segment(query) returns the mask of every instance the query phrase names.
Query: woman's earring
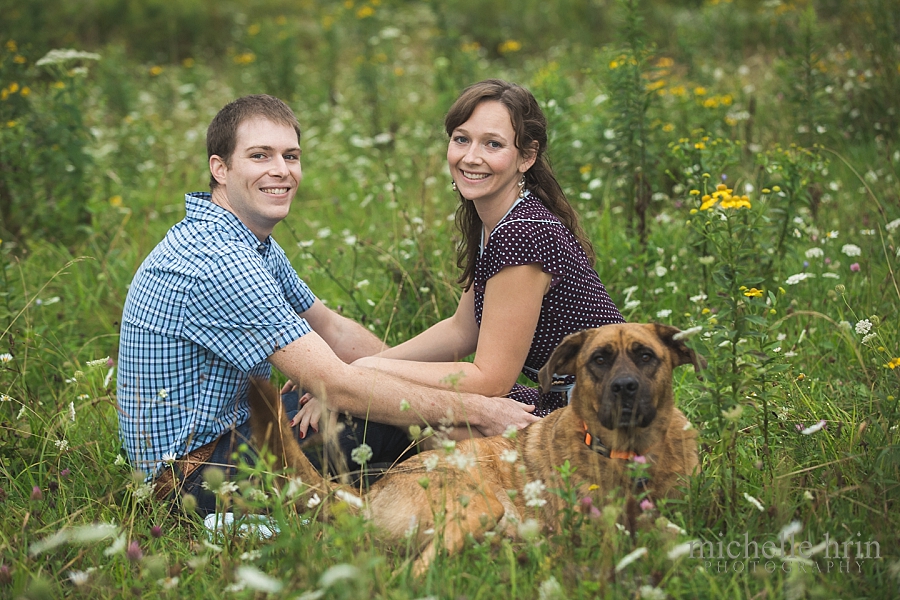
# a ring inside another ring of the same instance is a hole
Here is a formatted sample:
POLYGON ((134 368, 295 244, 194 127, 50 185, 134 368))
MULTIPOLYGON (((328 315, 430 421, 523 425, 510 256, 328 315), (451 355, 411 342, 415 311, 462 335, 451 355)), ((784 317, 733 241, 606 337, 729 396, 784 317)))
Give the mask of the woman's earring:
POLYGON ((453 180, 452 179, 451 185, 452 189, 454 192, 458 192, 458 190, 456 182, 453 180))
POLYGON ((524 197, 526 189, 525 187, 526 181, 524 174, 523 174, 522 178, 518 184, 519 190, 518 196, 520 199, 524 197))

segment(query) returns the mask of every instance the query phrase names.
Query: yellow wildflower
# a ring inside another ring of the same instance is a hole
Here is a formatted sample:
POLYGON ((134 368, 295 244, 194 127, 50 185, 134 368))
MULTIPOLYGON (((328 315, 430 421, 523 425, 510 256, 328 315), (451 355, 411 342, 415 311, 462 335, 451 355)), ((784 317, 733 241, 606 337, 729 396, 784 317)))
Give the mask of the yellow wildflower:
POLYGON ((689 193, 693 196, 697 196, 700 195, 700 191, 695 189, 691 189, 689 193))
POLYGON ((480 42, 474 41, 476 42, 469 42, 462 45, 461 48, 462 51, 467 53, 472 52, 477 52, 481 47, 480 42))
POLYGON ((703 102, 703 106, 707 108, 716 108, 719 106, 719 102, 718 98, 714 97, 710 97, 703 102))
POLYGON ((283 15, 279 15, 276 19, 276 23, 277 25, 282 26, 286 24, 287 20, 285 16, 283 15))
POLYGON ((669 68, 674 66, 674 59, 667 57, 662 57, 657 60, 656 66, 662 68, 669 68))
POLYGON ((366 5, 368 6, 364 6, 357 10, 356 15, 357 19, 364 19, 373 16, 375 11, 373 7, 366 5))
POLYGON ((665 132, 672 132, 675 128, 673 124, 671 123, 666 123, 661 129, 665 132))
POLYGON ((671 88, 670 93, 675 96, 684 96, 686 93, 686 88, 683 86, 679 85, 671 88))
POLYGON ((584 164, 586 165, 582 165, 579 169, 579 172, 583 175, 589 174, 592 170, 592 166, 589 164, 584 164))
POLYGON ((500 54, 504 54, 510 52, 516 52, 522 49, 522 44, 516 40, 507 40, 500 45, 498 49, 500 54))
POLYGON ((717 200, 711 196, 707 194, 702 197, 702 203, 699 210, 709 210, 715 205, 717 200))
POLYGON ((120 207, 122 204, 122 199, 121 195, 115 195, 109 198, 109 204, 113 207, 120 207))
POLYGON ((894 358, 888 363, 887 363, 886 367, 891 369, 892 370, 897 369, 895 368, 900 367, 900 358, 894 358))
POLYGON ((235 56, 233 60, 237 64, 246 65, 254 62, 256 58, 255 54, 252 52, 246 52, 235 56))
POLYGON ((26 86, 21 89, 20 94, 23 97, 27 97, 31 92, 30 87, 26 86))
POLYGON ((15 63, 20 64, 25 64, 27 61, 25 57, 20 55, 16 55, 13 60, 15 63))
POLYGON ((764 294, 764 292, 754 287, 753 287, 743 292, 743 295, 747 297, 762 297, 764 294))
POLYGON ((665 80, 660 79, 655 81, 648 84, 645 89, 652 92, 660 89, 661 88, 665 87, 666 83, 665 80))
POLYGON ((6 127, 8 128, 12 128, 16 126, 17 122, 18 121, 12 120, 10 120, 6 122, 6 127))
POLYGON ((18 50, 17 45, 15 41, 14 40, 11 40, 7 41, 6 46, 7 50, 11 53, 14 53, 18 50))
POLYGON ((53 88, 58 89, 63 89, 66 87, 65 83, 64 83, 60 81, 56 81, 52 86, 53 88))
POLYGON ((259 34, 261 30, 261 26, 259 24, 255 23, 249 26, 247 31, 248 35, 253 36, 255 36, 259 34))
POLYGON ((183 58, 182 63, 183 67, 188 68, 192 68, 195 64, 195 60, 189 57, 184 59, 183 58))
POLYGON ((695 87, 693 91, 696 96, 703 96, 707 94, 707 90, 705 87, 699 86, 695 87))
POLYGON ((781 190, 780 186, 776 185, 772 187, 772 191, 776 192, 776 193, 781 191, 781 190))
POLYGON ((705 144, 703 142, 699 142, 694 144, 695 149, 701 149, 701 150, 705 148, 705 144))
POLYGON ((163 71, 163 67, 156 65, 152 67, 151 67, 149 71, 149 74, 153 77, 159 76, 163 71))
POLYGON ((9 85, 8 89, 10 94, 14 94, 19 91, 19 84, 16 82, 14 82, 9 85))

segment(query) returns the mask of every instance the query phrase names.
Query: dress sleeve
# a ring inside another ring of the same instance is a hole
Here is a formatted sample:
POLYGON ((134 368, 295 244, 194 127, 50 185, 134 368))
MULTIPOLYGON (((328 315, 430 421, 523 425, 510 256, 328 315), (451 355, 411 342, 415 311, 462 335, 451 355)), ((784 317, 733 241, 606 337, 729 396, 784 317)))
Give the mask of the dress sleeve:
POLYGON ((298 315, 282 286, 265 267, 260 257, 251 252, 233 251, 221 256, 197 282, 187 299, 182 335, 226 360, 240 370, 246 372, 263 361, 277 349, 282 348, 311 331, 307 322, 298 315))
POLYGON ((564 259, 565 249, 569 244, 564 238, 571 235, 562 223, 554 221, 538 221, 513 220, 500 224, 491 235, 483 256, 485 267, 485 281, 505 267, 539 263, 543 271, 551 274, 551 288, 565 277, 567 271, 564 259))

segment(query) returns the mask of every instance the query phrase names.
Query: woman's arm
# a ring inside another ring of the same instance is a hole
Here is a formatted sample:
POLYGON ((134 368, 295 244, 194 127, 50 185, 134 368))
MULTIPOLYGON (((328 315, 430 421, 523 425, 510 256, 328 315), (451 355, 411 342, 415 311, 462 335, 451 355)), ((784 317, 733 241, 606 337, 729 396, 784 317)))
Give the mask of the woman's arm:
POLYGON ((462 298, 456 314, 409 341, 379 355, 361 359, 354 364, 384 371, 406 379, 430 386, 492 396, 506 395, 513 386, 528 354, 540 314, 543 297, 549 288, 551 275, 543 271, 539 264, 504 267, 486 283, 481 329, 476 328, 474 316, 474 295, 471 289, 462 298), (472 326, 476 335, 475 356, 473 363, 453 361, 467 346, 456 341, 461 338, 471 344, 472 326), (386 356, 414 357, 419 360, 394 360, 386 356), (459 325, 467 322, 463 310, 471 316, 471 324, 459 325), (436 357, 438 362, 425 362, 436 357))

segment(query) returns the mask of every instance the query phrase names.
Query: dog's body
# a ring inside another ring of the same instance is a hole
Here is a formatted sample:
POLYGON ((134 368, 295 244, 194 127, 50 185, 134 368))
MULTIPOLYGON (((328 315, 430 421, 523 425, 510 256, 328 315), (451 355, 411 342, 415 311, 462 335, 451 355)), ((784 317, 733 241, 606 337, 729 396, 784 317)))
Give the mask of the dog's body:
MULTIPOLYGON (((692 474, 698 464, 696 433, 673 403, 672 370, 677 366, 701 361, 683 342, 673 339, 678 329, 660 325, 618 324, 573 334, 564 339, 540 373, 541 386, 547 389, 553 374, 575 374, 577 382, 569 405, 528 426, 510 439, 501 436, 464 440, 451 449, 423 452, 395 467, 373 485, 364 497, 366 514, 389 541, 402 541, 413 535, 421 552, 414 570, 421 573, 441 546, 451 553, 462 546, 467 533, 479 538, 487 531, 507 528, 532 516, 548 528, 558 526, 564 499, 549 490, 564 488, 558 468, 567 461, 574 471, 569 484, 577 486, 579 498, 590 497, 598 504, 617 487, 629 494, 634 484, 629 458, 639 455, 646 459, 646 487, 656 499, 670 495, 679 477, 692 474)), ((303 482, 326 492, 332 487, 311 467, 291 434, 276 394, 264 386, 256 386, 251 395, 251 419, 256 443, 265 443, 285 467, 293 467, 303 482)))

